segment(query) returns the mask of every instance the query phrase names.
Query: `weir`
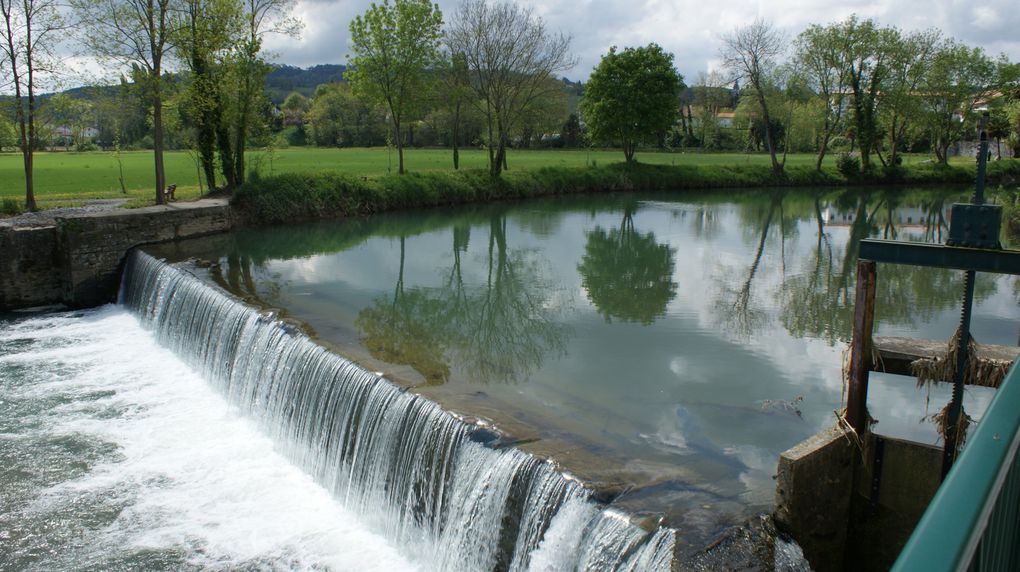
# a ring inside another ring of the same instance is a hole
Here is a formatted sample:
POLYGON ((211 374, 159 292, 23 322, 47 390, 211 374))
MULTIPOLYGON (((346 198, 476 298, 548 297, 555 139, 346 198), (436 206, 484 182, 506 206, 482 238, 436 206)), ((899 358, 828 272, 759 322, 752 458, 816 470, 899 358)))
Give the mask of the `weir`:
POLYGON ((626 514, 594 501, 593 492, 546 461, 512 448, 495 449, 486 445, 494 433, 458 418, 423 397, 405 391, 381 377, 325 349, 283 321, 249 307, 183 271, 136 250, 128 257, 120 300, 151 328, 159 341, 197 369, 235 406, 253 419, 277 443, 280 450, 350 508, 371 519, 393 539, 422 555, 435 570, 669 570, 675 558, 676 531, 663 526, 650 531, 633 524, 626 514))

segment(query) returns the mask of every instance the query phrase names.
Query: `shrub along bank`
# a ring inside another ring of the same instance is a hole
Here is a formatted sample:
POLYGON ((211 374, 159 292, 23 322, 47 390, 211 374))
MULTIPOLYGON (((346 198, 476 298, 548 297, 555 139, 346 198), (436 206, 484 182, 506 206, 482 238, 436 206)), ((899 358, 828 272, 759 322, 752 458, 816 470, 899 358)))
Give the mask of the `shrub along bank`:
MULTIPOLYGON (((369 178, 334 172, 290 173, 261 178, 253 177, 235 192, 232 203, 253 224, 305 221, 373 213, 382 211, 564 194, 622 191, 652 191, 723 188, 743 188, 789 186, 794 187, 883 184, 925 185, 973 183, 974 167, 946 166, 935 164, 908 165, 871 176, 848 178, 834 170, 815 171, 812 167, 789 166, 781 179, 774 177, 768 165, 701 166, 679 166, 636 164, 614 164, 609 166, 575 168, 557 167, 505 173, 499 178, 491 178, 487 171, 430 172, 369 178)), ((1012 184, 1020 179, 1020 160, 1006 160, 988 164, 988 182, 1012 184)))

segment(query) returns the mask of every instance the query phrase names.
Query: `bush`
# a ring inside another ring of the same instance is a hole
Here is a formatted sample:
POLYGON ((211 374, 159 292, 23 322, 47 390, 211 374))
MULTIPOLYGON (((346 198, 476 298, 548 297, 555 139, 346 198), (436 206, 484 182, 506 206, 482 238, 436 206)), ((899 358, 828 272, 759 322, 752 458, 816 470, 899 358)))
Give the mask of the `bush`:
MULTIPOLYGON (((593 162, 588 167, 549 167, 531 171, 510 171, 495 179, 484 170, 413 173, 370 178, 335 172, 291 173, 260 177, 254 174, 234 194, 232 203, 254 223, 292 222, 368 214, 381 211, 551 195, 622 191, 665 191, 691 189, 832 186, 847 183, 845 179, 828 168, 818 172, 811 166, 787 166, 782 178, 776 178, 768 165, 679 166, 615 163, 601 167, 593 162)), ((957 183, 968 184, 974 181, 974 167, 958 167, 926 163, 918 165, 896 166, 886 175, 901 183, 915 185, 957 183)), ((989 183, 1020 177, 1020 161, 1002 161, 993 169, 989 168, 989 183)), ((887 184, 893 181, 881 177, 863 178, 859 172, 859 159, 851 155, 845 163, 840 155, 840 165, 848 169, 852 176, 847 178, 856 183, 887 184)))
POLYGON ((7 215, 17 215, 23 212, 20 202, 14 199, 5 198, 0 205, 0 213, 7 215))
POLYGON ((851 181, 856 180, 860 177, 861 171, 861 164, 860 159, 857 155, 850 153, 844 152, 837 155, 836 165, 838 172, 843 175, 846 179, 851 181))

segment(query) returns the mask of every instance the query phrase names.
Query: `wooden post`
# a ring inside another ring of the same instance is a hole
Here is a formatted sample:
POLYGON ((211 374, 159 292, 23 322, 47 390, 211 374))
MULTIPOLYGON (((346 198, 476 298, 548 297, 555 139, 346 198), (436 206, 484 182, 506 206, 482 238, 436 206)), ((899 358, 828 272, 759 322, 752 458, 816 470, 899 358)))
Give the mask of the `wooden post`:
POLYGON ((859 260, 857 264, 857 274, 852 341, 848 375, 847 420, 859 435, 863 435, 867 430, 867 399, 869 375, 871 368, 871 341, 874 319, 876 283, 876 262, 868 260, 859 260))

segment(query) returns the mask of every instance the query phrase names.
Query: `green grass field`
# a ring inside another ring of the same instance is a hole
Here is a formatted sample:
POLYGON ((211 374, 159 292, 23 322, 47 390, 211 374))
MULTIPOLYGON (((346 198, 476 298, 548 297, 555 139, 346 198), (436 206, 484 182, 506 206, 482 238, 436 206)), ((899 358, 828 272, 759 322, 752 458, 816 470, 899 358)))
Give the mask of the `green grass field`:
MULTIPOLYGON (((129 198, 129 207, 153 203, 154 168, 152 152, 138 151, 122 153, 124 176, 128 194, 122 194, 118 180, 118 165, 113 154, 108 152, 45 152, 35 154, 35 189, 40 208, 72 205, 88 199, 111 198, 129 198)), ((364 176, 373 177, 396 171, 397 153, 384 148, 332 149, 294 147, 268 152, 257 151, 247 154, 249 170, 256 168, 263 174, 333 170, 364 176)), ((550 150, 534 151, 511 150, 508 159, 509 170, 523 170, 554 166, 583 166, 593 163, 604 165, 623 161, 623 154, 619 151, 550 150)), ((717 153, 637 153, 638 161, 651 164, 700 165, 721 165, 768 164, 768 156, 764 154, 717 153)), ((178 185, 178 198, 187 199, 199 197, 199 175, 193 155, 182 151, 165 153, 167 183, 178 185)), ((21 154, 3 152, 0 156, 0 199, 13 199, 22 202, 25 195, 21 154)), ((405 151, 405 166, 411 172, 452 170, 452 152, 446 149, 410 149, 405 151)), ((487 155, 483 150, 471 149, 461 151, 461 169, 484 169, 487 164, 487 155)), ((810 154, 793 154, 788 159, 788 165, 812 165, 815 157, 810 154)), ((927 160, 925 156, 907 157, 908 162, 927 160)), ((834 155, 830 155, 826 162, 834 161, 834 155)))

